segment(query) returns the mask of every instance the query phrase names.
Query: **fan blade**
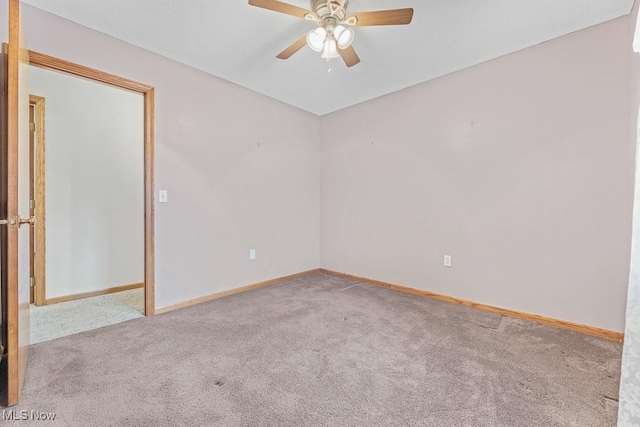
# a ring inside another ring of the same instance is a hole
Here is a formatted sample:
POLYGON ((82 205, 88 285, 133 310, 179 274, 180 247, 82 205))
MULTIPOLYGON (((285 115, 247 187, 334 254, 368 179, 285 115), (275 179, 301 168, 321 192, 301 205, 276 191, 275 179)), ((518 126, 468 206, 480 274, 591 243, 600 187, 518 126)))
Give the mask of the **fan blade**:
POLYGON ((292 5, 278 1, 274 0, 249 0, 250 5, 286 14, 290 15, 304 19, 307 14, 311 13, 311 11, 292 5))
POLYGON ((349 46, 348 48, 344 49, 338 49, 338 52, 343 59, 348 68, 358 64, 360 61, 360 59, 354 49, 353 46, 349 46))
POLYGON ((412 8, 407 8, 405 9, 399 9, 368 12, 361 12, 355 13, 345 18, 345 21, 354 16, 357 20, 356 26, 369 26, 392 25, 403 25, 410 24, 412 20, 414 12, 412 8))
POLYGON ((297 52, 306 45, 306 34, 300 38, 278 55, 277 56, 278 59, 287 59, 297 52))

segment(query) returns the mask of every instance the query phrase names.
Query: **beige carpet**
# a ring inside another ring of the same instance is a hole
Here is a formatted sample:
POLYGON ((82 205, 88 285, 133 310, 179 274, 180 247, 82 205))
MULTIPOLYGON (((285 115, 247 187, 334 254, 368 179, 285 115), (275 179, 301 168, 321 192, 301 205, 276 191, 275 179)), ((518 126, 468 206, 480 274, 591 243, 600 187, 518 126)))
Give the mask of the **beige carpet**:
POLYGON ((458 426, 615 426, 621 351, 621 344, 554 328, 319 273, 150 318, 141 318, 43 343, 33 346, 21 404, 14 409, 56 412, 56 421, 46 425, 101 426, 432 426, 437 427, 458 426))
POLYGON ((38 307, 31 304, 30 317, 31 344, 47 341, 69 335, 118 323, 143 316, 143 288, 126 291, 38 307))

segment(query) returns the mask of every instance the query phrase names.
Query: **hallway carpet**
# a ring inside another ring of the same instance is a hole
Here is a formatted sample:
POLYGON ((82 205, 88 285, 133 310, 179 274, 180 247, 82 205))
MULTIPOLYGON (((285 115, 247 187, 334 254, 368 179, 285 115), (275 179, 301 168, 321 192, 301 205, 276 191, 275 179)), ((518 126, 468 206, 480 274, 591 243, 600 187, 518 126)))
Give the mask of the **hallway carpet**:
POLYGON ((457 426, 615 426, 621 352, 621 344, 546 326, 324 274, 314 274, 150 318, 141 318, 35 345, 32 352, 21 405, 11 409, 56 413, 56 421, 46 425, 154 426, 158 425, 229 426, 457 426))
POLYGON ((32 344, 47 341, 69 335, 118 323, 143 316, 144 304, 144 290, 136 289, 86 298, 38 307, 31 304, 30 315, 30 335, 32 344))

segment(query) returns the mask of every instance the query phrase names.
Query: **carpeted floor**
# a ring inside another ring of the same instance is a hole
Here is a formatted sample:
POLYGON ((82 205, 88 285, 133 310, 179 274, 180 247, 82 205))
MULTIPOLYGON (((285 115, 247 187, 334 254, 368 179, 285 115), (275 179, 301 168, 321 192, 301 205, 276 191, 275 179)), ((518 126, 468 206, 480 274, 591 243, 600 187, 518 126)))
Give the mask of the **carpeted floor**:
POLYGON ((31 304, 30 315, 30 332, 32 344, 51 340, 57 338, 118 323, 143 316, 144 304, 143 288, 125 291, 38 307, 31 304))
POLYGON ((46 425, 98 425, 129 426, 175 425, 216 426, 386 425, 393 426, 615 426, 621 351, 621 344, 553 328, 319 273, 150 318, 141 318, 33 346, 21 404, 15 410, 55 411, 57 421, 46 425))

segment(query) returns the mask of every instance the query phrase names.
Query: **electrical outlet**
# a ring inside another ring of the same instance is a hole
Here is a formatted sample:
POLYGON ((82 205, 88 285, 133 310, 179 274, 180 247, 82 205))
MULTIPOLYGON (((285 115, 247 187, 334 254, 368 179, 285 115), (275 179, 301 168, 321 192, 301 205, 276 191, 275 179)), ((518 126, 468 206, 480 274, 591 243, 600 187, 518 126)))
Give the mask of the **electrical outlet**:
POLYGON ((251 260, 255 260, 256 258, 256 251, 257 250, 253 249, 249 251, 249 259, 251 260))
POLYGON ((451 255, 444 255, 444 266, 447 267, 452 267, 452 259, 451 255))

